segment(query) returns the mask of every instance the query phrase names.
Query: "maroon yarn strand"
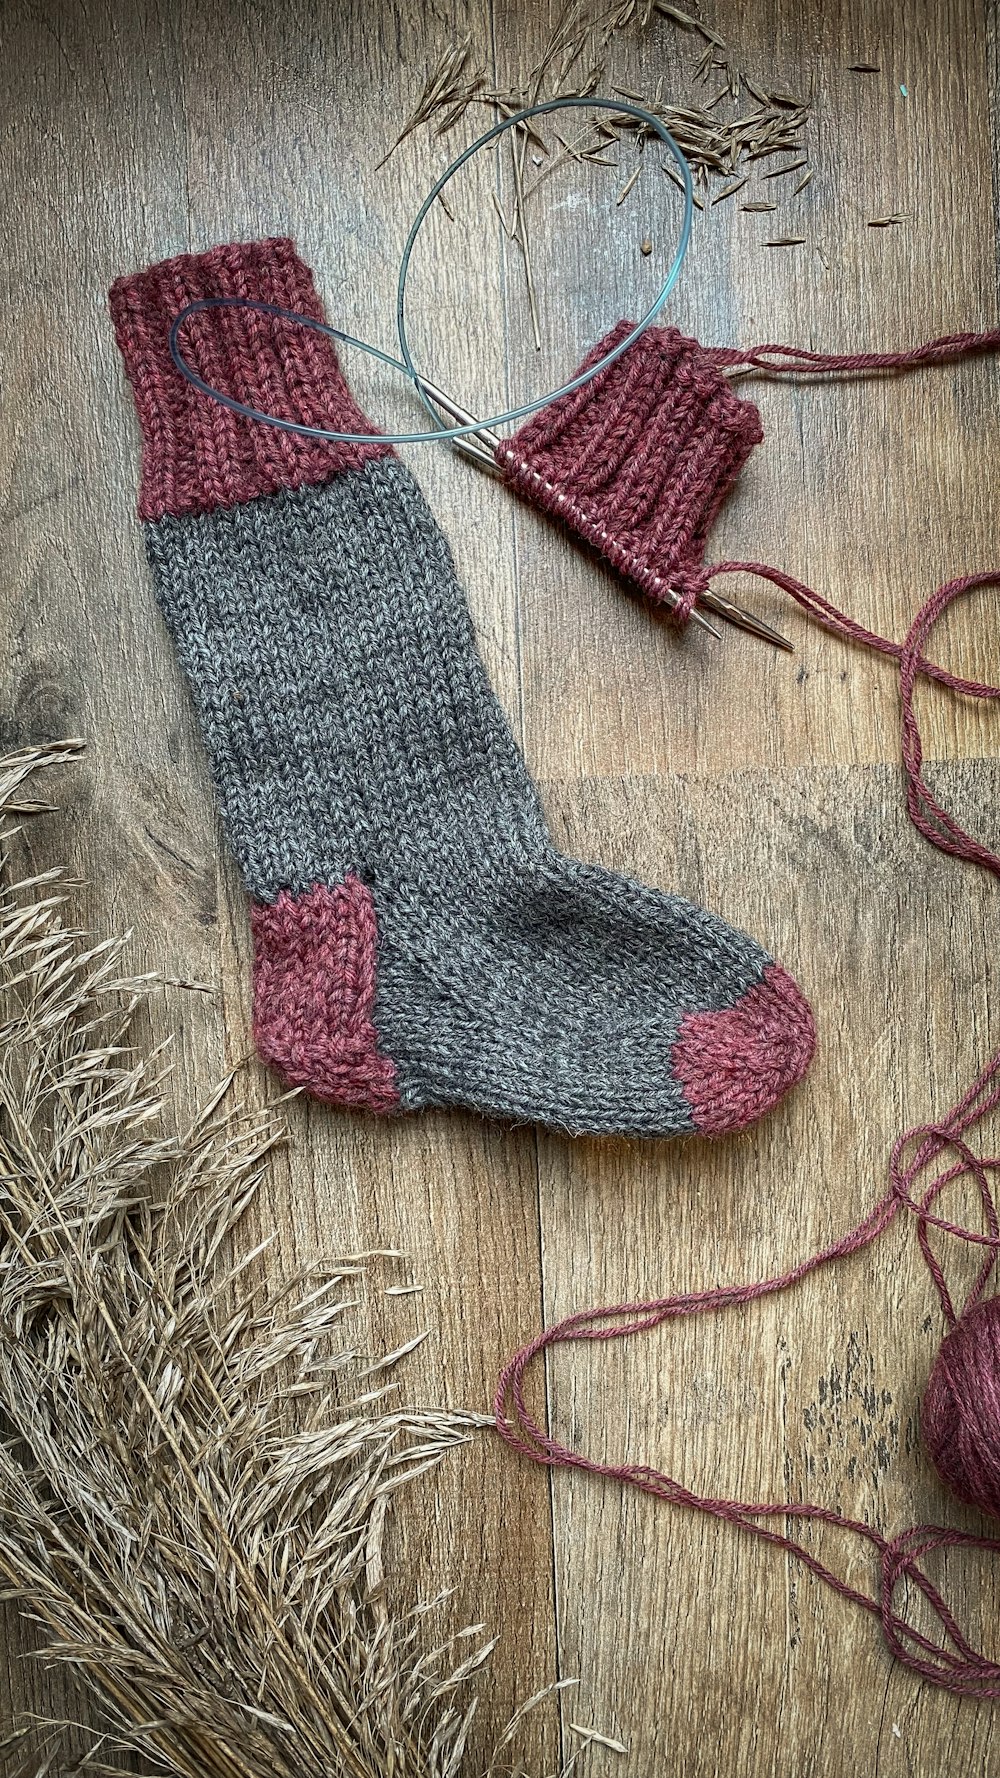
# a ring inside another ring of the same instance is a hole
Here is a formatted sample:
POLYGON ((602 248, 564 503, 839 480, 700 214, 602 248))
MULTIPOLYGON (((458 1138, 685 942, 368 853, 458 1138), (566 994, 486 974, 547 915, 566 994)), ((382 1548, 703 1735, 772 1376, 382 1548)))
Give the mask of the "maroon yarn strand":
POLYGON ((1000 1103, 1000 1053, 991 1060, 965 1098, 941 1124, 922 1126, 901 1137, 891 1153, 889 1191, 853 1230, 784 1273, 764 1280, 579 1311, 541 1333, 510 1360, 501 1374, 494 1403, 497 1428, 507 1443, 522 1455, 550 1467, 574 1468, 726 1521, 798 1558, 834 1591, 879 1618, 889 1648, 908 1669, 954 1692, 984 1698, 1000 1697, 1000 1665, 973 1650, 921 1563, 922 1557, 942 1548, 961 1547, 1000 1552, 1000 1540, 939 1526, 914 1527, 889 1540, 871 1526, 815 1504, 744 1502, 700 1495, 650 1466, 605 1463, 574 1451, 546 1433, 528 1407, 524 1390, 526 1373, 536 1358, 553 1347, 580 1341, 608 1341, 652 1330, 669 1320, 748 1302, 788 1289, 819 1268, 872 1245, 904 1207, 916 1215, 922 1247, 949 1323, 957 1322, 941 1270, 926 1246, 929 1226, 990 1249, 965 1308, 979 1300, 1000 1248, 997 1217, 987 1173, 1000 1171, 1000 1156, 978 1160, 962 1141, 962 1133, 1000 1103), (775 1517, 817 1521, 864 1538, 879 1553, 882 1584, 875 1598, 851 1586, 791 1535, 772 1529, 766 1521, 775 1517), (947 1185, 970 1174, 975 1175, 983 1200, 988 1232, 974 1231, 932 1213, 931 1208, 947 1185), (904 1580, 917 1587, 942 1626, 944 1640, 936 1643, 905 1620, 895 1609, 896 1592, 904 1580), (917 1201, 913 1192, 918 1177, 950 1147, 960 1158, 933 1179, 917 1201), (912 1143, 918 1144, 908 1163, 903 1158, 912 1143))
MULTIPOLYGON (((916 1220, 919 1245, 951 1332, 938 1358, 925 1401, 924 1432, 939 1468, 944 1468, 933 1440, 949 1449, 956 1405, 949 1391, 948 1344, 1000 1300, 982 1298, 1000 1253, 1000 1220, 989 1180, 1000 1172, 1000 1156, 979 1157, 965 1139, 1000 1103, 1000 1051, 941 1122, 917 1126, 896 1140, 889 1160, 889 1189, 854 1229, 782 1274, 753 1282, 579 1311, 543 1331, 511 1358, 501 1373, 493 1405, 497 1430, 520 1455, 552 1468, 572 1468, 722 1519, 796 1557, 820 1580, 879 1620, 888 1649, 907 1669, 953 1693, 987 1699, 1000 1697, 1000 1664, 973 1648, 921 1563, 937 1551, 954 1548, 1000 1551, 1000 1539, 933 1525, 912 1527, 889 1540, 873 1527, 812 1503, 750 1503, 699 1495, 653 1467, 603 1462, 571 1449, 545 1431, 526 1404, 525 1377, 534 1360, 555 1347, 579 1341, 611 1341, 654 1330, 666 1321, 753 1301, 788 1289, 821 1267, 870 1247, 905 1208, 916 1220), (796 1538, 768 1524, 775 1517, 816 1521, 862 1537, 878 1554, 882 1579, 874 1596, 849 1585, 796 1538), (985 1248, 985 1257, 961 1312, 957 1313, 940 1263, 930 1245, 930 1230, 985 1248), (981 1200, 984 1228, 974 1231, 937 1214, 940 1195, 960 1180, 974 1180, 981 1200), (940 1625, 940 1640, 923 1634, 896 1610, 896 1595, 905 1581, 918 1590, 940 1625), (944 1160, 927 1185, 920 1182, 944 1160)), ((917 676, 929 677, 963 695, 997 699, 1000 689, 950 673, 929 661, 922 652, 935 622, 958 596, 976 588, 1000 584, 1000 572, 968 576, 943 585, 922 608, 901 645, 867 630, 792 577, 760 563, 725 562, 708 571, 710 576, 739 571, 762 575, 789 593, 829 630, 896 659, 900 676, 902 753, 910 818, 921 833, 940 850, 1000 874, 999 856, 966 832, 936 799, 923 778, 922 742, 913 706, 917 676)), ((758 349, 750 363, 766 352, 821 370, 894 369, 910 364, 938 362, 977 346, 1000 345, 1000 330, 994 335, 955 335, 908 354, 875 354, 836 358, 772 347, 758 349)), ((964 1474, 955 1491, 987 1510, 1000 1511, 1000 1494, 991 1475, 964 1474)), ((983 1383, 1000 1397, 1000 1375, 983 1383)))
POLYGON ((1000 327, 986 330, 945 335, 906 350, 893 352, 826 353, 775 343, 760 345, 745 352, 736 347, 712 350, 719 363, 784 375, 837 373, 862 375, 882 371, 899 371, 946 363, 974 353, 1000 349, 1000 327))
POLYGON ((722 574, 744 573, 765 579, 787 593, 821 625, 839 637, 859 643, 899 662, 912 660, 912 669, 902 686, 904 701, 912 696, 913 681, 918 674, 931 679, 957 693, 975 698, 994 699, 1000 696, 1000 688, 954 674, 924 657, 920 649, 930 625, 949 603, 962 592, 980 586, 1000 584, 1000 571, 987 572, 945 583, 922 609, 905 642, 899 644, 870 630, 840 610, 803 582, 775 567, 756 561, 725 560, 708 567, 705 572, 709 581, 722 574), (929 624, 921 628, 921 621, 932 610, 929 624))
POLYGON ((953 674, 924 657, 922 650, 932 627, 956 598, 967 592, 989 586, 1000 586, 1000 571, 989 571, 959 578, 940 586, 922 608, 901 645, 865 628, 794 577, 765 564, 748 561, 724 561, 707 569, 709 581, 719 575, 741 572, 765 578, 792 596, 804 609, 832 633, 867 646, 896 660, 900 666, 901 748, 906 781, 907 810, 914 825, 937 848, 960 859, 978 864, 1000 877, 1000 856, 970 836, 935 798, 922 774, 923 754, 921 738, 914 710, 914 692, 917 676, 928 677, 959 694, 988 701, 1000 700, 1000 687, 953 674))
MULTIPOLYGON (((933 796, 922 775, 922 743, 913 708, 914 682, 922 667, 921 649, 932 626, 957 596, 970 590, 1000 583, 1000 573, 985 573, 955 580, 943 586, 928 600, 911 628, 900 655, 900 685, 902 716, 902 752, 907 781, 907 805, 910 818, 922 834, 941 850, 955 857, 973 862, 1000 876, 1000 858, 988 848, 969 836, 933 796)), ((955 687, 976 697, 992 700, 1000 699, 1000 688, 974 682, 963 682, 955 687)))

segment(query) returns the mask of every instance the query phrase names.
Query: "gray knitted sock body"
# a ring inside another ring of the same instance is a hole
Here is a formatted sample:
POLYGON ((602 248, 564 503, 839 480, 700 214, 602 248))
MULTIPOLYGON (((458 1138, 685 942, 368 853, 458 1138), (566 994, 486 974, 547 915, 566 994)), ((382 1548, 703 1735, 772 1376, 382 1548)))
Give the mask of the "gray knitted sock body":
MULTIPOLYGON (((186 450, 194 404, 216 406, 184 384, 172 391, 170 468, 143 460, 146 537, 158 598, 194 696, 227 831, 251 900, 255 945, 254 1024, 258 1049, 286 1080, 331 1101, 383 1111, 458 1103, 496 1116, 583 1131, 653 1134, 739 1129, 769 1108, 804 1070, 814 1045, 810 1011, 792 981, 753 940, 691 903, 561 855, 551 841, 532 782, 486 676, 448 548, 408 470, 384 448, 354 447, 354 461, 329 460, 336 447, 276 450, 265 429, 226 415, 230 473, 217 474, 221 440, 213 435, 213 483, 206 489, 205 452, 186 450)), ((115 287, 115 317, 144 425, 147 454, 162 447, 163 396, 156 390, 158 434, 148 424, 143 371, 155 346, 149 311, 161 327, 207 281, 226 295, 252 250, 261 299, 287 301, 287 259, 280 279, 260 273, 262 249, 234 248, 173 263, 115 287)), ((276 385, 307 423, 359 430, 334 361, 321 388, 313 365, 288 368, 301 340, 275 342, 271 328, 259 381, 273 407, 276 385)), ((220 312, 205 315, 217 359, 220 312)), ((240 337, 240 378, 246 386, 246 338, 240 337)))

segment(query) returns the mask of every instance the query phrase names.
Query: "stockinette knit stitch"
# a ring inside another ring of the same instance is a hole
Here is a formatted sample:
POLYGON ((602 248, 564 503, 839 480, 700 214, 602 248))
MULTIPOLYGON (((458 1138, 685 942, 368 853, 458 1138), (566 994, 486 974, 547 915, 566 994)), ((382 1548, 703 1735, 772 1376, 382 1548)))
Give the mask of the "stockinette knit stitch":
MULTIPOLYGON (((815 1042, 811 1011, 790 976, 753 940, 692 903, 561 855, 548 832, 536 791, 487 678, 448 547, 409 471, 387 445, 314 441, 237 416, 189 385, 168 357, 169 325, 195 297, 236 294, 322 316, 311 275, 287 239, 182 256, 115 283, 110 305, 142 427, 141 517, 159 603, 192 691, 226 827, 250 899, 254 946, 254 1033, 260 1053, 286 1081, 333 1103, 382 1112, 461 1104, 508 1120, 535 1120, 571 1131, 657 1135, 738 1130, 767 1111, 806 1070, 815 1042)), ((345 431, 372 431, 351 398, 329 339, 261 314, 233 308, 201 312, 186 325, 185 354, 206 379, 244 402, 298 422, 345 431)))

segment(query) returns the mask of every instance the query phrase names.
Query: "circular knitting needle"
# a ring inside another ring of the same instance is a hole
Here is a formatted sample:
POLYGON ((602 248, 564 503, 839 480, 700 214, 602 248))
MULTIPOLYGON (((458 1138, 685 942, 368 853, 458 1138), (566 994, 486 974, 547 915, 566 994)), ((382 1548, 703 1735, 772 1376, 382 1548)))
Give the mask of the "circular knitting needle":
MULTIPOLYGON (((494 454, 502 443, 498 434, 483 426, 476 434, 450 441, 469 457, 494 471, 498 469, 494 454)), ((418 373, 421 386, 432 401, 461 424, 475 424, 475 418, 421 373, 418 373)), ((692 610, 689 616, 702 628, 721 641, 721 632, 700 611, 692 610)), ((668 596, 669 603, 675 608, 680 604, 679 596, 672 592, 668 596)))
MULTIPOLYGON (((422 373, 418 373, 420 384, 433 401, 461 424, 477 425, 475 417, 456 403, 454 399, 434 384, 422 373)), ((500 447, 501 439, 497 433, 486 427, 480 427, 474 437, 482 440, 489 449, 483 453, 493 468, 497 467, 493 459, 493 453, 500 447)), ((461 444, 471 442, 468 437, 454 442, 461 444)))
MULTIPOLYGON (((480 428, 476 434, 458 438, 451 441, 456 448, 493 470, 497 469, 494 454, 500 443, 499 436, 487 428, 480 428)), ((475 424, 474 416, 464 410, 420 372, 419 380, 423 389, 433 402, 461 424, 475 424)))
MULTIPOLYGON (((699 603, 728 622, 783 650, 793 652, 793 645, 782 635, 752 613, 745 610, 711 588, 699 595, 699 603)), ((474 434, 452 441, 455 445, 484 466, 496 470, 495 454, 502 442, 498 434, 487 427, 482 427, 474 434)), ((421 373, 418 373, 421 386, 433 402, 461 424, 475 425, 475 417, 421 373)), ((696 608, 690 614, 694 621, 721 640, 720 631, 696 608)), ((669 593, 669 601, 674 608, 681 603, 677 594, 669 593)))

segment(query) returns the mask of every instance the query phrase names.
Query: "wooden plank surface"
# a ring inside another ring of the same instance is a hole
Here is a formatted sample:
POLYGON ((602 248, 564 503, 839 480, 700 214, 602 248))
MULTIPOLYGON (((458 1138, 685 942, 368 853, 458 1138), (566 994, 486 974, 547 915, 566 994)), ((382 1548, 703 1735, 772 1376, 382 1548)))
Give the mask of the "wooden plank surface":
MULTIPOLYGON (((809 1083, 760 1130, 721 1144, 580 1142, 442 1113, 387 1126, 300 1104, 262 1216, 280 1231, 279 1264, 337 1248, 405 1247, 424 1295, 392 1304, 374 1293, 363 1337, 378 1341, 434 1327, 408 1370, 412 1396, 484 1407, 500 1360, 540 1323, 589 1302, 767 1274, 850 1226, 881 1188, 887 1149, 899 1129, 949 1105, 1000 1036, 995 994, 996 902, 988 882, 929 851, 902 814, 893 670, 825 635, 759 584, 746 597, 796 641, 794 660, 733 635, 679 639, 548 525, 442 450, 411 457, 456 552, 493 677, 566 848, 694 896, 761 936, 796 972, 814 1001, 823 1045, 809 1083)), ((66 857, 89 881, 83 915, 100 931, 133 927, 135 963, 208 981, 214 996, 165 998, 155 1018, 178 1033, 179 1091, 192 1099, 247 1047, 248 932, 184 689, 156 616, 134 521, 135 433, 103 301, 113 276, 176 250, 266 232, 294 232, 339 324, 390 349, 396 262, 412 213, 449 149, 422 134, 375 167, 444 46, 469 32, 504 85, 532 68, 555 13, 542 4, 350 4, 9 0, 0 14, 0 504, 7 653, 0 702, 3 744, 82 731, 92 751, 67 786, 67 819, 36 830, 39 861, 66 857)), ((522 1745, 528 1769, 547 1772, 578 1743, 570 1723, 589 1722, 629 1744, 627 1757, 592 1747, 581 1770, 640 1778, 819 1778, 1000 1773, 994 1707, 954 1701, 891 1666, 874 1627, 790 1562, 723 1527, 594 1485, 521 1467, 485 1438, 413 1495, 395 1535, 402 1593, 456 1586, 442 1622, 485 1621, 501 1638, 475 1734, 471 1772, 518 1699, 558 1676, 581 1686, 535 1716, 522 1745)), ((993 7, 980 0, 843 0, 811 10, 789 0, 716 1, 706 15, 757 75, 816 93, 811 187, 778 214, 804 248, 766 249, 774 219, 723 205, 703 215, 668 317, 710 344, 780 339, 837 349, 904 343, 997 320, 993 7), (906 225, 871 231, 867 218, 897 209, 906 225), (879 77, 849 74, 856 60, 879 62, 879 77)), ((941 1329, 910 1229, 897 1229, 872 1253, 763 1308, 675 1328, 631 1349, 557 1359, 548 1382, 552 1420, 591 1452, 660 1463, 694 1486, 749 1498, 813 1498, 893 1528, 928 1518, 976 1522, 944 1498, 917 1440, 916 1408, 941 1329)), ((772 560, 894 636, 940 579, 996 561, 997 361, 986 359, 875 385, 754 385, 768 435, 717 525, 711 552, 772 560)), ((544 352, 534 353, 517 255, 500 240, 489 196, 498 165, 484 158, 456 183, 453 223, 436 214, 414 274, 414 345, 440 380, 482 410, 551 383, 650 289, 678 216, 673 188, 647 174, 619 206, 620 175, 570 167, 547 181, 533 230, 544 352)), ((997 716, 922 689, 927 752, 944 799, 995 835, 997 716)), ((661 20, 642 44, 615 42, 609 77, 689 97, 692 40, 661 20)), ((982 593, 948 617, 938 655, 986 678, 1000 674, 996 594, 982 593)), ((55 1680, 19 1658, 31 1638, 8 1616, 0 1670, 0 1721, 17 1708, 68 1708, 55 1680)), ((949 1570, 967 1622, 994 1632, 999 1590, 987 1565, 949 1570)), ((406 394, 367 364, 350 364, 354 386, 387 419, 412 414, 406 394)), ((831 1539, 819 1545, 858 1584, 870 1576, 855 1552, 831 1539)))

